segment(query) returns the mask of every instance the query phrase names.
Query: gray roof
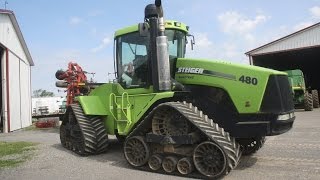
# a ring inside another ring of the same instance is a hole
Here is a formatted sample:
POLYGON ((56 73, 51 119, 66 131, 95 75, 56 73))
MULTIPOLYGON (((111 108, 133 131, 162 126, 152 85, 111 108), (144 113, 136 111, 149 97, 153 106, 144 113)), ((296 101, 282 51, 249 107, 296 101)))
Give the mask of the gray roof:
POLYGON ((303 29, 286 36, 271 42, 247 52, 244 54, 251 56, 259 55, 264 54, 268 54, 277 52, 281 52, 285 51, 302 49, 320 46, 320 22, 308 27, 307 27, 303 29))
POLYGON ((13 11, 8 10, 0 9, 0 14, 7 14, 9 17, 13 25, 18 37, 24 51, 26 53, 27 59, 32 67, 33 65, 34 67, 34 63, 33 60, 29 51, 26 43, 24 39, 21 31, 16 18, 13 12, 13 11))

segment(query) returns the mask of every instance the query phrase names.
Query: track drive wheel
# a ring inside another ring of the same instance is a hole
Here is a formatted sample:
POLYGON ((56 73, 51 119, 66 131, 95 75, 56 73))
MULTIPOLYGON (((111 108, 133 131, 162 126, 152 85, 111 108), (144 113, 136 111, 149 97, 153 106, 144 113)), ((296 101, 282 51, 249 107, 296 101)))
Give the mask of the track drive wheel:
POLYGON ((132 166, 139 167, 145 165, 148 161, 150 154, 149 148, 145 141, 143 137, 139 136, 134 136, 127 139, 126 140, 124 146, 124 154, 126 159, 132 166))
POLYGON ((163 107, 156 111, 155 114, 152 120, 152 130, 154 134, 163 135, 170 135, 168 136, 177 135, 183 135, 188 134, 189 128, 189 124, 187 119, 174 109, 170 107, 163 107))
POLYGON ((313 107, 315 108, 319 108, 320 104, 319 106, 319 100, 318 91, 316 90, 312 90, 313 103, 313 107))
POLYGON ((313 101, 312 94, 311 94, 307 92, 306 91, 304 98, 304 107, 305 111, 312 111, 313 109, 313 101))
POLYGON ((246 143, 242 144, 242 155, 247 156, 251 155, 258 151, 264 144, 266 140, 266 138, 264 137, 259 137, 261 138, 256 138, 249 140, 251 141, 246 141, 246 143))
POLYGON ((227 159, 225 151, 217 144, 213 142, 207 141, 198 145, 194 150, 193 158, 194 164, 196 168, 200 173, 209 178, 216 178, 220 176, 225 174, 227 170, 227 159))

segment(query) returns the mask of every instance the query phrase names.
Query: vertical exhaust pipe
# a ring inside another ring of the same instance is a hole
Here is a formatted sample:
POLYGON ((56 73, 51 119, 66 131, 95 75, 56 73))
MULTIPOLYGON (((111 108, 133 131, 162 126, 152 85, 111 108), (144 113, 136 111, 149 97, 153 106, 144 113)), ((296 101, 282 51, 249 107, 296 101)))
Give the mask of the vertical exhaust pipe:
POLYGON ((157 46, 157 51, 158 67, 158 71, 159 87, 159 91, 170 91, 171 89, 170 69, 169 57, 168 48, 168 41, 166 36, 158 36, 156 40, 157 46))
POLYGON ((164 15, 161 0, 156 0, 155 3, 158 13, 159 17, 158 22, 159 35, 156 39, 157 49, 158 70, 159 86, 159 91, 170 91, 171 89, 170 68, 169 58, 168 45, 168 40, 166 35, 165 37, 165 28, 164 15))
POLYGON ((162 7, 161 0, 156 0, 154 4, 149 4, 145 9, 145 21, 149 23, 150 37, 150 42, 149 53, 150 57, 149 61, 150 65, 149 66, 152 70, 152 82, 155 92, 167 91, 171 90, 170 67, 169 59, 168 44, 168 40, 165 34, 165 24, 163 16, 163 11, 162 7))

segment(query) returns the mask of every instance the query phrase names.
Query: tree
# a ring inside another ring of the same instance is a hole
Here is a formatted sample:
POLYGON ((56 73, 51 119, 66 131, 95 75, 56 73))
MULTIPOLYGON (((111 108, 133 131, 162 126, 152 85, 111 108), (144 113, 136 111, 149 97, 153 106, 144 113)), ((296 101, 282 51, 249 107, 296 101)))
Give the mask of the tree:
POLYGON ((53 97, 56 95, 52 92, 41 89, 38 89, 33 91, 33 96, 31 96, 36 98, 39 97, 53 97))

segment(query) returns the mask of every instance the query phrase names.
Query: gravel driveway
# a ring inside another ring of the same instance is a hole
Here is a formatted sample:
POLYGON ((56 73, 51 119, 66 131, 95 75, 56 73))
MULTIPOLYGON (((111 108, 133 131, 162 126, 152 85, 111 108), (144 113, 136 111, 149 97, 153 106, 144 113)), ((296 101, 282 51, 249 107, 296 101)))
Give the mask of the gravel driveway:
MULTIPOLYGON (((65 179, 82 179, 91 180, 108 179, 117 180, 128 179, 132 180, 151 179, 186 179, 178 177, 146 172, 132 169, 126 162, 122 152, 122 145, 117 142, 114 137, 110 137, 111 141, 109 150, 107 153, 95 156, 81 157, 71 152, 66 150, 60 145, 59 138, 58 129, 44 130, 20 131, 8 134, 0 134, 0 141, 27 141, 40 143, 35 153, 36 155, 29 161, 16 168, 4 169, 0 169, 0 180, 18 180, 22 179, 39 180, 46 179, 50 180, 65 179)), ((280 136, 268 137, 265 146, 252 157, 243 157, 238 167, 223 179, 292 179, 320 179, 320 108, 310 112, 299 111, 295 113, 297 117, 293 129, 289 132, 280 136)))

